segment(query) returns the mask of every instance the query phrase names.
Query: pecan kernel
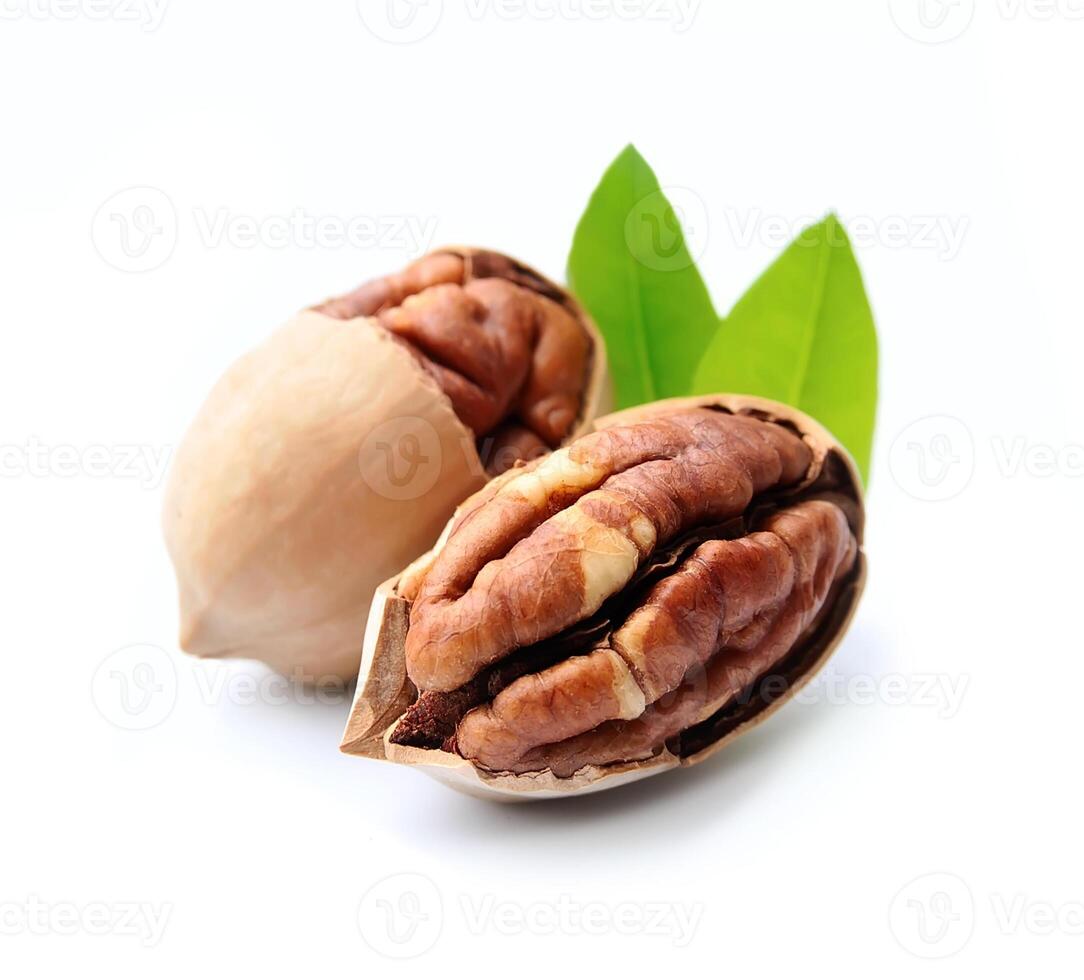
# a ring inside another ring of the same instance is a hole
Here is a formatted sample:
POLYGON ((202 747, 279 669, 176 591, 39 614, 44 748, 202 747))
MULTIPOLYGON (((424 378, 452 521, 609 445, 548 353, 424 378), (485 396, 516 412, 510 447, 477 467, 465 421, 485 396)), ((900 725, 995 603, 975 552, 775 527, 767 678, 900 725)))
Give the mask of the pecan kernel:
POLYGON ((414 691, 411 704, 385 735, 389 743, 443 749, 469 761, 478 772, 514 779, 542 774, 575 787, 663 756, 694 759, 767 710, 805 677, 837 639, 861 588, 861 495, 846 458, 816 425, 782 406, 754 410, 749 400, 722 397, 630 412, 521 472, 503 475, 463 504, 437 549, 400 581, 400 593, 410 604, 402 654, 414 691), (782 683, 782 692, 770 698, 757 687, 769 677, 782 683))
POLYGON ((502 256, 483 252, 456 254, 438 252, 419 259, 403 271, 363 285, 351 293, 324 302, 316 310, 340 319, 371 317, 408 349, 449 399, 457 416, 478 438, 480 451, 491 474, 501 472, 516 462, 558 447, 568 436, 582 412, 592 353, 591 337, 578 307, 555 287, 502 256))

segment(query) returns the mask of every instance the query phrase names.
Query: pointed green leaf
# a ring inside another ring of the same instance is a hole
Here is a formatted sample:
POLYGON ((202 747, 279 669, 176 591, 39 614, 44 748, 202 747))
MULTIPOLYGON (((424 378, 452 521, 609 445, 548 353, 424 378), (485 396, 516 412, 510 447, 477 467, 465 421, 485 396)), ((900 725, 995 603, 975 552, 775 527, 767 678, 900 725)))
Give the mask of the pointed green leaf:
POLYGON ((820 421, 849 449, 867 483, 876 410, 877 390, 877 342, 874 321, 857 262, 843 227, 834 215, 805 231, 744 295, 721 325, 695 371, 693 393, 731 392, 758 395, 794 405, 820 421))
POLYGON ((688 393, 694 370, 706 345, 718 329, 718 319, 706 287, 687 248, 678 215, 661 190, 652 170, 631 144, 614 161, 595 190, 577 227, 568 263, 569 285, 596 321, 605 339, 618 408, 688 393))

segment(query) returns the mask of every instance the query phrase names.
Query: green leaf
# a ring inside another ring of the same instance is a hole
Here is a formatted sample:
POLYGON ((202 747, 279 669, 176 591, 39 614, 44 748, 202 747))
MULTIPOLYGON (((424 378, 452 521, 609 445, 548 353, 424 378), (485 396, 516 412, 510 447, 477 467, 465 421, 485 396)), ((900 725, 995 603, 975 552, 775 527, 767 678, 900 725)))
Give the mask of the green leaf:
POLYGON ((576 230, 568 264, 569 285, 596 321, 606 341, 617 406, 623 407, 688 393, 694 370, 706 345, 718 329, 718 318, 706 288, 685 243, 680 221, 649 166, 631 144, 614 161, 595 190, 576 230))
POLYGON ((849 449, 867 483, 877 401, 877 340, 873 317, 855 256, 843 227, 834 214, 827 219, 803 232, 737 303, 706 350, 694 375, 693 394, 732 392, 762 396, 795 406, 823 423, 849 449))

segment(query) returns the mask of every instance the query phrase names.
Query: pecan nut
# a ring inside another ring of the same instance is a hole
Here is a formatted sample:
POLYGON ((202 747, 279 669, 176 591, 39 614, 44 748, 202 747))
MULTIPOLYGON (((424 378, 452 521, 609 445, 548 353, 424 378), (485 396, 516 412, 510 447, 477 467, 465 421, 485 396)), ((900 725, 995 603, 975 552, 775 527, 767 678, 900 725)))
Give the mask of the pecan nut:
POLYGON ((343 750, 423 766, 468 789, 508 795, 549 795, 592 789, 701 759, 785 701, 822 662, 841 636, 860 594, 864 573, 861 487, 849 457, 819 425, 793 409, 756 399, 721 396, 657 404, 596 421, 596 430, 547 457, 500 476, 462 505, 437 546, 377 593, 373 614, 380 627, 367 646, 363 673, 343 750))
POLYGON ((316 306, 316 311, 340 319, 372 317, 410 351, 448 397, 457 416, 480 440, 479 448, 490 473, 499 473, 520 459, 531 459, 562 444, 580 415, 594 346, 582 313, 563 290, 506 256, 484 251, 440 251, 416 261, 401 272, 365 284, 354 291, 316 306))
POLYGON ((177 573, 181 610, 181 647, 196 655, 254 657, 314 680, 355 676, 368 609, 375 587, 434 541, 460 501, 485 484, 486 476, 547 452, 583 431, 606 398, 605 354, 593 324, 566 292, 518 262, 493 252, 457 248, 431 253, 399 272, 296 315, 262 346, 235 363, 211 393, 175 455, 164 507, 165 538, 177 573), (400 478, 417 470, 426 483, 415 491, 400 478))

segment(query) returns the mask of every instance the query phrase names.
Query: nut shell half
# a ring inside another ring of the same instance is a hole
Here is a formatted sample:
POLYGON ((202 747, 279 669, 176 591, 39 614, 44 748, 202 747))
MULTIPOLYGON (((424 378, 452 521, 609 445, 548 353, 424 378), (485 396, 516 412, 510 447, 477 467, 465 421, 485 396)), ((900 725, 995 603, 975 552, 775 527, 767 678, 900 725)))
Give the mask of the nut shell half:
MULTIPOLYGON (((295 315, 261 346, 239 359, 213 388, 175 455, 165 496, 162 525, 179 584, 181 648, 197 656, 254 658, 315 684, 356 676, 366 619, 375 587, 434 543, 456 506, 488 480, 481 435, 463 422, 433 366, 375 316, 355 315, 331 301, 295 315)), ((590 351, 578 415, 568 426, 568 439, 580 434, 610 402, 603 343, 593 323, 567 292, 515 260, 484 250, 453 247, 418 261, 464 267, 471 282, 490 278, 519 285, 572 313, 586 332, 590 351)), ((503 444, 506 452, 516 452, 516 435, 503 444)))
MULTIPOLYGON (((856 609, 865 582, 862 489, 853 461, 832 435, 813 419, 785 405, 749 396, 722 395, 665 401, 616 413, 594 421, 598 433, 706 409, 770 423, 799 446, 805 472, 795 481, 774 471, 776 483, 751 503, 742 517, 744 541, 749 540, 754 518, 777 524, 793 510, 829 509, 843 522, 848 542, 836 548, 837 575, 791 646, 770 667, 776 685, 753 683, 736 699, 693 723, 647 755, 600 764, 586 763, 567 773, 530 765, 548 766, 553 756, 535 749, 507 756, 522 764, 483 763, 463 757, 464 739, 480 744, 475 732, 489 726, 491 759, 501 760, 502 743, 523 735, 522 726, 536 723, 560 728, 562 698, 574 703, 583 693, 562 685, 596 683, 592 676, 615 676, 614 684, 585 705, 588 710, 600 710, 620 734, 629 732, 646 718, 637 690, 631 698, 612 667, 625 668, 608 647, 588 657, 575 654, 545 670, 512 681, 485 707, 470 707, 470 732, 460 717, 456 732, 437 747, 413 737, 412 728, 430 696, 460 698, 462 656, 478 658, 478 666, 467 668, 484 681, 486 669, 499 671, 507 644, 496 642, 502 631, 483 630, 463 643, 464 620, 439 607, 460 594, 448 585, 456 573, 456 557, 449 547, 449 538, 470 541, 470 522, 515 474, 500 476, 460 508, 435 548, 377 589, 370 615, 358 687, 341 748, 349 754, 414 766, 448 785, 473 795, 507 801, 537 800, 593 792, 701 761, 776 711, 816 674, 843 637, 856 609), (453 666, 418 659, 432 616, 450 616, 448 656, 459 658, 453 666), (512 720, 499 717, 502 697, 515 701, 512 720), (423 692, 412 679, 426 678, 423 692), (427 578, 438 567, 435 582, 427 578), (421 600, 425 609, 411 610, 421 600)), ((486 601, 471 612, 470 628, 495 605, 518 600, 502 591, 500 563, 481 553, 486 601)), ((549 538, 532 528, 542 554, 559 554, 547 549, 572 508, 555 504, 562 519, 543 523, 549 538)), ((509 563, 513 568, 528 568, 530 549, 521 548, 509 563)), ((473 527, 483 547, 507 548, 479 529, 473 527)), ((532 622, 517 627, 529 645, 537 625, 532 622)), ((577 738, 558 742, 574 760, 577 738)), ((603 724, 580 736, 589 740, 604 730, 603 724)), ((666 686, 658 675, 652 678, 661 691, 666 686)), ((661 712, 669 710, 665 699, 659 702, 661 712)))

